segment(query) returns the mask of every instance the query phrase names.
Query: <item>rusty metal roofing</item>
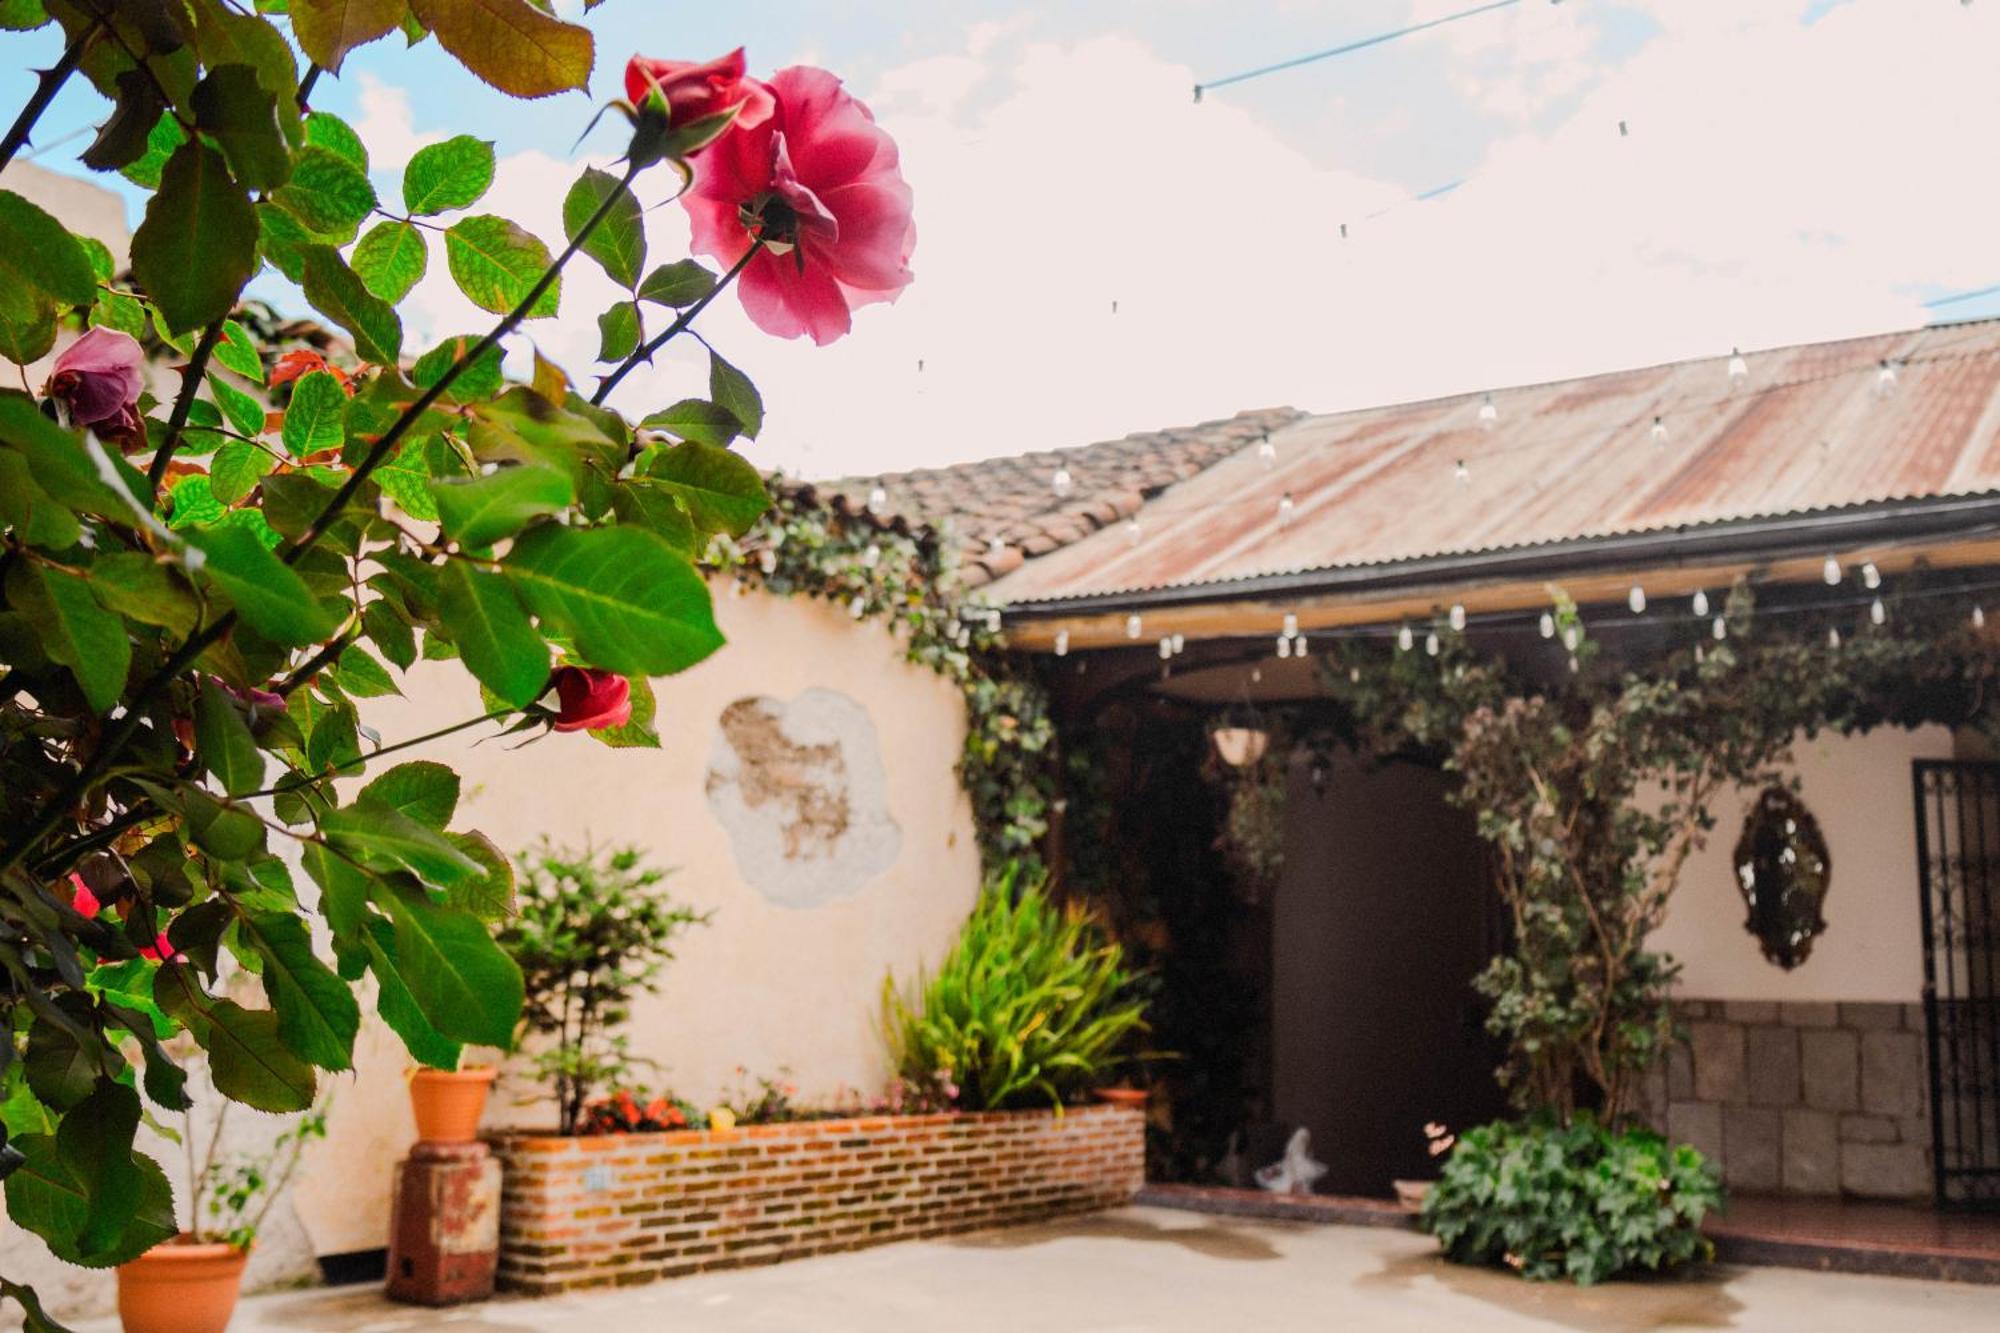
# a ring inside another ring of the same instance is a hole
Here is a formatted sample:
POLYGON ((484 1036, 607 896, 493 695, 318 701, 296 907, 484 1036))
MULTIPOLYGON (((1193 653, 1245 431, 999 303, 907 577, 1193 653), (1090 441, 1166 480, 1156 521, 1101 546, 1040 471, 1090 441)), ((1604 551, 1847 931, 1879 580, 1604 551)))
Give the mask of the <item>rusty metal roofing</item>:
POLYGON ((994 598, 1015 605, 1232 582, 1819 511, 1893 500, 2000 491, 2000 319, 1749 353, 1735 375, 1728 356, 1449 398, 1303 418, 1270 434, 1271 450, 1245 447, 1161 492, 1139 509, 1136 541, 1123 530, 1103 532, 1028 561, 992 585, 994 598))
POLYGON ((794 493, 842 513, 917 526, 948 526, 962 547, 960 572, 968 586, 977 587, 1024 564, 1121 523, 1153 497, 1306 415, 1296 409, 1275 407, 1189 427, 1143 432, 1096 444, 999 458, 938 469, 793 484, 794 493))

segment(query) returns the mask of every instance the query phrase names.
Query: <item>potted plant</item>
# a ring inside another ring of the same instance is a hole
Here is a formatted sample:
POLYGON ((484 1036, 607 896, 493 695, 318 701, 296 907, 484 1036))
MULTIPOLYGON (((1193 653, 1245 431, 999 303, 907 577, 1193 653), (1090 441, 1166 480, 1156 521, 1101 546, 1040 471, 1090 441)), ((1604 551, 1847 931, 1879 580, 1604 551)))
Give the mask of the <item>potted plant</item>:
POLYGON ((436 1143, 467 1143, 476 1141, 486 1102, 498 1069, 491 1065, 480 1064, 449 1069, 419 1065, 409 1076, 409 1089, 418 1140, 436 1143))
POLYGON ((180 1136, 187 1153, 189 1230, 117 1267, 119 1314, 125 1333, 223 1333, 232 1316, 251 1249, 268 1211, 296 1171, 306 1142, 326 1136, 326 1111, 323 1105, 300 1117, 261 1151, 218 1156, 229 1103, 222 1100, 199 1160, 191 1119, 180 1136))
POLYGON ((520 855, 516 911, 499 934, 500 944, 521 968, 525 989, 521 1041, 541 1044, 531 1058, 539 1087, 553 1090, 560 1134, 575 1135, 595 1090, 630 1086, 634 1059, 616 1028, 627 1020, 632 997, 653 990, 664 965, 673 958, 672 942, 686 927, 707 922, 707 915, 676 903, 659 888, 667 872, 643 866, 638 850, 559 849, 545 841, 535 852, 520 855))

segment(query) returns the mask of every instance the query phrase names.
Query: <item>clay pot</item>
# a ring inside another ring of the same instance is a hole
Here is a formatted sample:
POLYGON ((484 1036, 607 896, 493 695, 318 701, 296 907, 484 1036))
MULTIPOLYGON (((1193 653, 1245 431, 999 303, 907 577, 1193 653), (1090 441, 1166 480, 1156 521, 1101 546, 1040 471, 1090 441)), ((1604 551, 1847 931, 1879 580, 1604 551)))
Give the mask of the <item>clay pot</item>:
POLYGON ((1415 1213, 1420 1211, 1427 1196, 1435 1183, 1427 1180, 1399 1180, 1392 1181, 1398 1202, 1406 1212, 1415 1213))
POLYGON ((1149 1091, 1145 1089, 1120 1086, 1099 1088, 1095 1090, 1095 1094, 1101 1101, 1116 1106, 1135 1108, 1145 1108, 1149 1099, 1149 1091))
POLYGON ((495 1068, 488 1066, 455 1071, 422 1068, 414 1071, 409 1082, 418 1140, 435 1143, 468 1143, 476 1141, 485 1103, 497 1072, 495 1068))
POLYGON ((155 1247, 117 1268, 119 1313, 125 1333, 225 1333, 236 1305, 249 1251, 224 1243, 189 1242, 185 1238, 155 1247))

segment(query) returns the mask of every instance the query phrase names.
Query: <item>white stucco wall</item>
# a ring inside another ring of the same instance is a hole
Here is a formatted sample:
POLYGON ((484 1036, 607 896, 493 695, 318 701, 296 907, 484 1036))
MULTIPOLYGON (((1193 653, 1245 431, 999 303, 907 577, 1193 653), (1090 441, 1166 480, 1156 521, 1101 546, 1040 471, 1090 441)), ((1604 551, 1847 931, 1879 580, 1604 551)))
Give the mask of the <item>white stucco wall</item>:
POLYGON ((1917 1001, 1921 993, 1922 962, 1911 763, 1916 759, 1953 757, 1953 736, 1945 727, 1926 727, 1911 731, 1887 727, 1857 738, 1828 735, 1796 746, 1794 770, 1802 780, 1802 798, 1819 823, 1830 853, 1832 876, 1824 911, 1828 925, 1804 964, 1788 972, 1766 961, 1744 926, 1746 914, 1731 865, 1733 850, 1755 792, 1738 793, 1717 803, 1718 823, 1707 846, 1688 860, 1665 921, 1651 941, 1683 963, 1679 995, 1689 998, 1813 1001, 1917 1001))

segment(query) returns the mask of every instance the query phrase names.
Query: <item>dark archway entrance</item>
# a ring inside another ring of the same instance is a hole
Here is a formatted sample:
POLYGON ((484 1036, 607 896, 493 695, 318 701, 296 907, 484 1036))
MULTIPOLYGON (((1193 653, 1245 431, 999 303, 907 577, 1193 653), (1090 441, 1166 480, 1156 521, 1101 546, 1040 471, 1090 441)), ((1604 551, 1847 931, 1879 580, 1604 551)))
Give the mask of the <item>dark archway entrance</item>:
POLYGON ((1285 871, 1272 903, 1271 1020, 1273 1111, 1278 1122, 1309 1127, 1316 1156, 1330 1168, 1317 1187, 1327 1193, 1386 1196, 1394 1179, 1433 1176, 1422 1130, 1428 1120, 1462 1130, 1502 1114, 1505 1101, 1493 1078, 1502 1048, 1483 1031, 1485 1006, 1468 982, 1504 942, 1498 903, 1486 877, 1486 849, 1469 814, 1445 803, 1446 774, 1405 762, 1378 767, 1344 756, 1335 762, 1318 794, 1303 764, 1292 773, 1287 813, 1285 871))

